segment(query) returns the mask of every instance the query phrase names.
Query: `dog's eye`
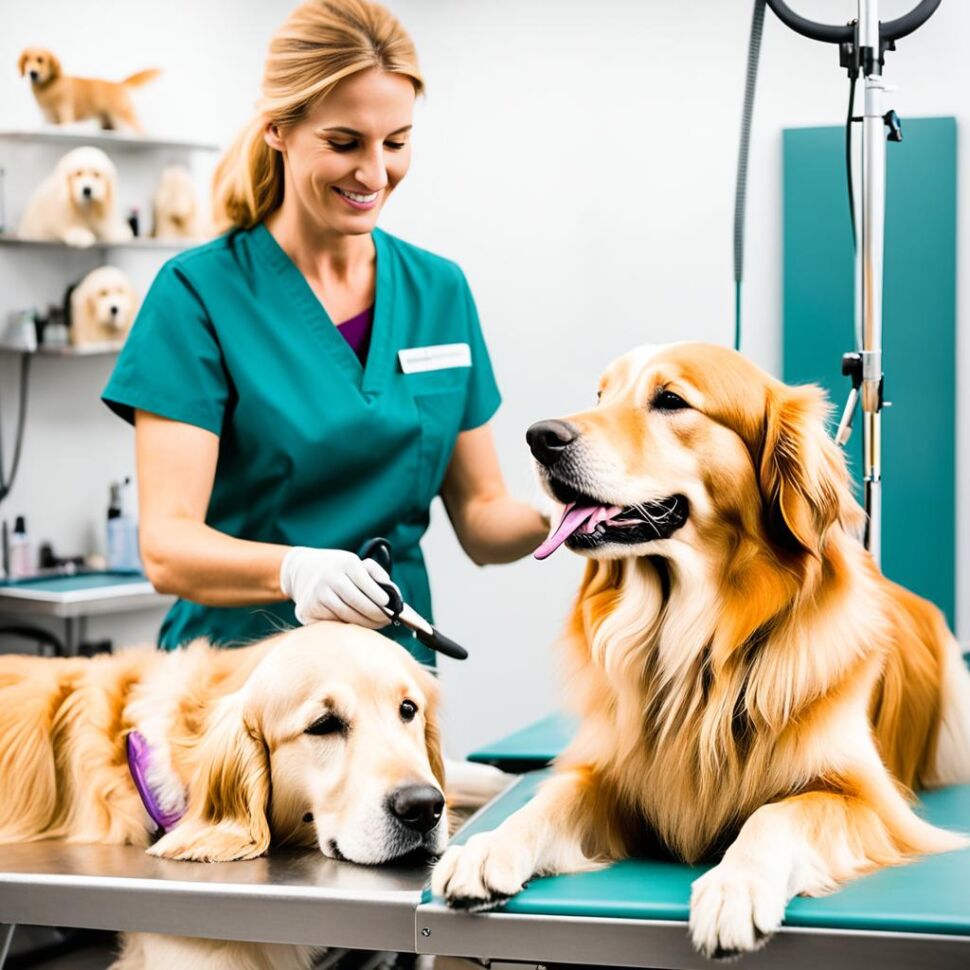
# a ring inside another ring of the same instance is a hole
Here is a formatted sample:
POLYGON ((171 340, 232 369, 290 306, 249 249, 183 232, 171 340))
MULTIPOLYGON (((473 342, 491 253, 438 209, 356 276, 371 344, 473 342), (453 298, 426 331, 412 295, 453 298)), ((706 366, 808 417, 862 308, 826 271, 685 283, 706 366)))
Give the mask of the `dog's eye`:
POLYGON ((346 733, 347 727, 346 722, 336 715, 332 713, 328 713, 321 717, 307 728, 304 733, 316 736, 321 736, 346 733))
POLYGON ((690 405, 682 398, 674 392, 665 389, 658 392, 652 402, 652 407, 657 410, 669 411, 689 409, 690 405))
POLYGON ((409 699, 405 699, 400 706, 400 715, 403 721, 408 722, 412 721, 416 715, 417 711, 417 707, 415 703, 409 699))

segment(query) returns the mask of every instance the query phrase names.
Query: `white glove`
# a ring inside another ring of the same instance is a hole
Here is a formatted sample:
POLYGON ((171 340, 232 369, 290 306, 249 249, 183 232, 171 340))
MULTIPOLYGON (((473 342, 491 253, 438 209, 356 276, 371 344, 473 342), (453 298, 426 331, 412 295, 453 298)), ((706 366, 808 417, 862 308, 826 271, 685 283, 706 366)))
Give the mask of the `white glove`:
POLYGON ((389 596, 377 583, 391 583, 388 573, 372 559, 361 560, 356 554, 344 550, 294 547, 283 558, 280 573, 280 586, 283 593, 295 602, 297 619, 302 624, 334 619, 374 629, 380 628, 391 622, 382 608, 389 603, 389 596))

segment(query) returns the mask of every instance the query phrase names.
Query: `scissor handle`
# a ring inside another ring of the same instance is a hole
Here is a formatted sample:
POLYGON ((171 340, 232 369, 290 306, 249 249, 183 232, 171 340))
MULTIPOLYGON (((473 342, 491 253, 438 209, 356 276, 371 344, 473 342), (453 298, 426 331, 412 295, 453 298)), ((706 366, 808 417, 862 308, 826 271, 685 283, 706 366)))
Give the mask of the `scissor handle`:
POLYGON ((393 562, 391 548, 389 541, 382 537, 375 537, 364 544, 359 555, 361 559, 370 559, 374 561, 390 574, 393 562))

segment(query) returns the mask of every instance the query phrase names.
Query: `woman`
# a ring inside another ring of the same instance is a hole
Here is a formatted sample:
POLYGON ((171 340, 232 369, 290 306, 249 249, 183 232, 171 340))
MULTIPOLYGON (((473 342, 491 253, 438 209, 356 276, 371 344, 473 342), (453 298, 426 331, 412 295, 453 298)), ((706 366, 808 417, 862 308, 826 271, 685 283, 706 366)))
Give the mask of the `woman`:
MULTIPOLYGON (((428 524, 430 503, 439 491, 463 550, 478 564, 515 561, 543 540, 548 526, 538 512, 506 494, 488 423, 501 401, 469 288, 459 267, 376 229, 382 205, 408 172, 413 105, 423 86, 412 42, 389 12, 366 0, 312 0, 297 8, 272 40, 265 70, 261 110, 220 164, 215 181, 216 211, 230 231, 211 243, 169 260, 155 280, 103 396, 108 406, 135 425, 143 562, 156 589, 180 596, 163 623, 159 643, 168 649, 199 635, 230 646, 267 635, 283 624, 333 618, 377 628, 387 625, 383 569, 356 554, 370 536, 387 536, 394 550, 393 578, 406 602, 430 619, 430 594, 419 542, 428 524)), ((424 661, 431 656, 397 628, 389 631, 424 661)))

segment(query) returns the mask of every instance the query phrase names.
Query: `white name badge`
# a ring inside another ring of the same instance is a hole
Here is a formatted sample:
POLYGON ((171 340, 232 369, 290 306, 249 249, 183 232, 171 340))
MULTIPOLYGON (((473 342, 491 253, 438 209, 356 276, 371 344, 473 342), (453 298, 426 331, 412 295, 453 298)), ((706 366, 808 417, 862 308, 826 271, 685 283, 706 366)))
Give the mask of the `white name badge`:
POLYGON ((404 374, 471 366, 470 346, 466 343, 455 343, 403 349, 398 352, 401 369, 404 374))

